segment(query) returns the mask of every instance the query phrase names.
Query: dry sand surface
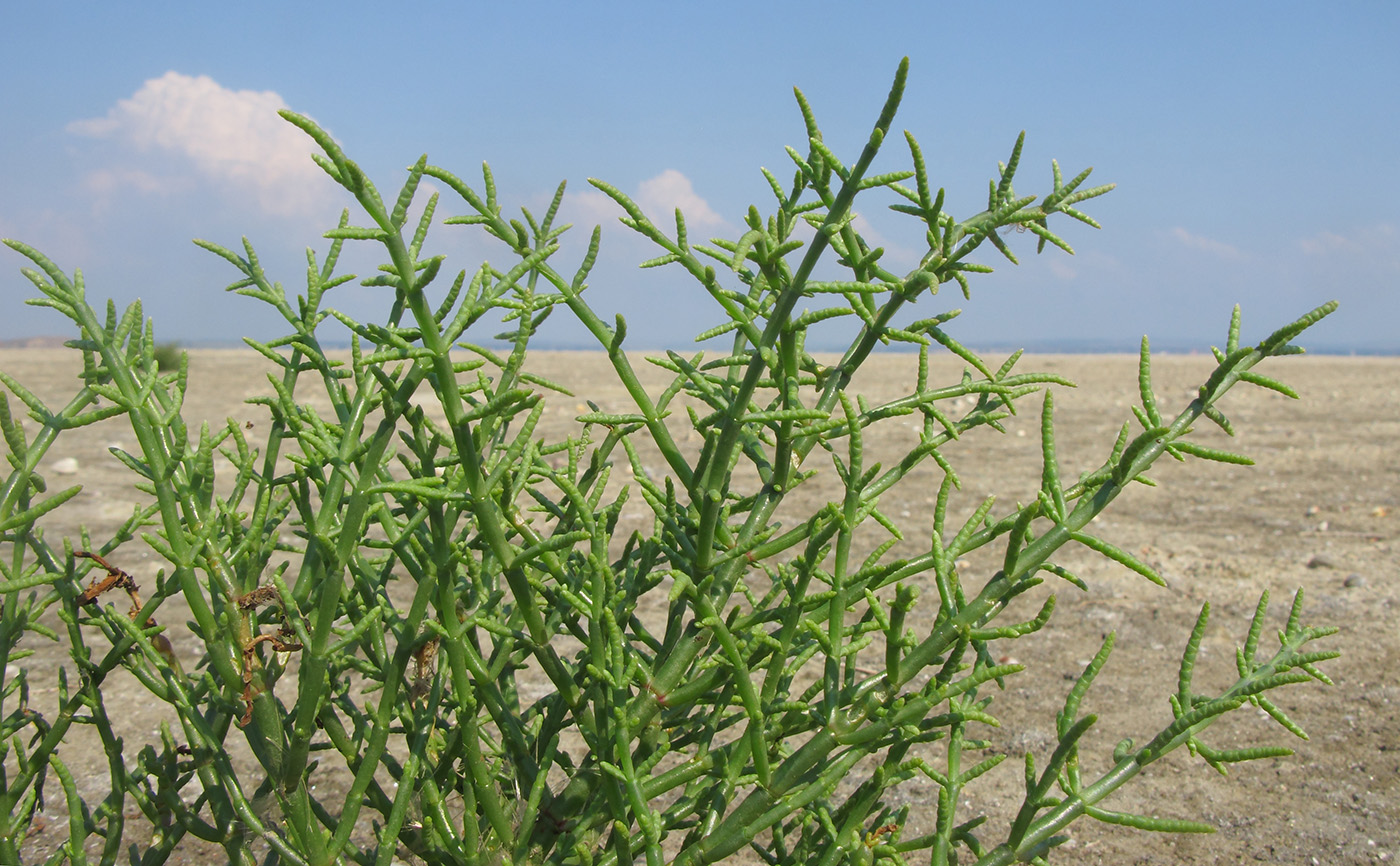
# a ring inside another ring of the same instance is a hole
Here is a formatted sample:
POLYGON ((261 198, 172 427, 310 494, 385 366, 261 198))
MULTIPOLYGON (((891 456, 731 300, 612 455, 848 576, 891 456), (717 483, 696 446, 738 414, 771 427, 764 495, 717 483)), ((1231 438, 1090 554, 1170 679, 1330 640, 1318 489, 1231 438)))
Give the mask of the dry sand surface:
MULTIPOLYGON (((1275 700, 1312 735, 1298 742, 1251 708, 1236 714, 1205 737, 1217 747, 1241 742, 1291 745, 1297 754, 1238 766, 1224 779, 1182 749, 1151 767, 1107 804, 1111 808, 1206 821, 1219 828, 1212 836, 1150 835, 1080 820, 1053 862, 1128 864, 1209 863, 1360 864, 1400 857, 1400 647, 1397 535, 1400 531, 1400 359, 1307 357, 1274 360, 1262 369, 1296 386, 1301 402, 1257 389, 1238 387, 1222 404, 1239 432, 1231 443, 1213 427, 1200 430, 1204 442, 1250 454, 1255 467, 1163 460, 1151 474, 1162 486, 1126 492, 1095 524, 1096 532, 1155 566, 1170 584, 1165 590, 1084 550, 1065 551, 1059 561, 1089 582, 1088 593, 1057 584, 1059 606, 1047 628, 1004 648, 1030 669, 1008 680, 992 708, 1004 725, 987 733, 993 749, 1013 756, 971 787, 960 821, 982 810, 1001 817, 1020 805, 1022 752, 1033 750, 1043 763, 1053 748, 1054 717, 1071 682, 1108 631, 1117 631, 1117 649, 1084 705, 1101 719, 1083 748, 1086 773, 1106 767, 1113 744, 1123 737, 1149 738, 1166 723, 1181 649, 1203 601, 1212 604, 1212 620, 1202 648, 1196 688, 1225 685, 1233 678, 1234 654, 1262 589, 1274 595, 1269 631, 1280 625, 1295 589, 1307 592, 1305 623, 1341 627, 1325 644, 1345 654, 1325 667, 1336 686, 1311 683, 1275 692, 1275 700)), ((1069 478, 1101 464, 1136 398, 1135 356, 1043 356, 1024 359, 1017 369, 1054 371, 1077 381, 1078 390, 1056 388, 1056 414, 1062 474, 1069 478)), ((1030 398, 1003 435, 983 429, 944 450, 965 481, 952 507, 964 516, 989 492, 1006 505, 1033 497, 1040 478, 1038 398, 1030 398)), ((110 443, 135 444, 120 423, 74 431, 60 440, 46 460, 51 487, 55 460, 76 458, 83 493, 44 522, 51 539, 84 525, 99 540, 126 516, 137 497, 132 474, 105 452, 110 443)), ((232 417, 265 430, 266 412, 241 401, 267 391, 264 362, 249 351, 194 351, 185 416, 191 427, 232 417)), ((571 386, 577 398, 550 396, 543 435, 552 440, 567 432, 585 397, 614 412, 630 408, 600 354, 539 353, 530 369, 571 386)), ((74 390, 75 358, 66 349, 0 349, 0 367, 46 399, 59 403, 74 390)), ((133 680, 125 675, 112 680, 107 703, 121 714, 129 753, 150 741, 161 714, 133 680)), ((926 530, 939 477, 930 464, 882 500, 882 508, 915 536, 926 530)), ((1182 408, 1213 365, 1209 357, 1158 357, 1155 384, 1165 410, 1182 408)), ((856 386, 874 402, 900 395, 912 385, 915 357, 889 354, 875 358, 856 386)), ((63 647, 27 637, 35 705, 52 700, 63 647)), ((78 775, 100 781, 106 767, 97 745, 77 737, 63 755, 78 775)), ((887 462, 913 440, 906 419, 893 419, 866 447, 887 462)), ((148 551, 129 550, 123 560, 139 579, 150 580, 159 563, 148 551)), ((932 785, 907 791, 916 822, 927 822, 934 803, 932 785)), ((50 824, 27 848, 38 859, 62 839, 61 824, 50 824)), ((990 550, 969 557, 968 580, 994 571, 997 556, 990 550)), ((177 852, 177 863, 208 862, 220 852, 190 847, 177 852)), ((197 659, 196 640, 173 626, 175 651, 197 659)), ((796 508, 811 509, 833 489, 812 485, 796 508)), ((961 362, 936 364, 935 377, 956 382, 961 362)), ((55 788, 46 805, 50 822, 61 822, 62 802, 55 788)), ((659 391, 662 374, 655 370, 649 382, 659 391)))

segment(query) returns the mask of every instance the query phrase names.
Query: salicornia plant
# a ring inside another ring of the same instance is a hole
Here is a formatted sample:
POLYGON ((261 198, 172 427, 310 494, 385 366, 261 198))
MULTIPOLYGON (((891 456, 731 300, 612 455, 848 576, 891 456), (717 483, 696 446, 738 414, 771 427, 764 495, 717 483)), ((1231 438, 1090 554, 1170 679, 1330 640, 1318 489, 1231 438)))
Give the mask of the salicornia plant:
POLYGON ((1163 755, 1185 745, 1215 768, 1288 750, 1208 745, 1207 727, 1248 702, 1301 734, 1265 693, 1322 675, 1310 642, 1332 630, 1302 626, 1300 595, 1272 653, 1260 643, 1268 598, 1261 599, 1225 690, 1198 692, 1191 678, 1208 613, 1186 638, 1170 725, 1118 746, 1102 775, 1081 768, 1079 743, 1096 719, 1080 709, 1113 648, 1112 635, 1067 692, 1051 754, 1025 754, 1025 802, 1007 827, 959 811, 964 789, 1001 760, 981 739, 998 685, 1024 670, 991 648, 1044 627, 1055 600, 1011 623, 1008 609, 1046 574, 1083 587, 1054 557, 1067 545, 1083 545, 1159 583, 1151 567, 1088 531, 1090 522, 1162 456, 1248 463, 1190 438, 1201 417, 1231 429, 1218 404, 1237 382, 1293 393, 1253 369, 1334 308, 1324 305, 1251 347, 1240 344, 1238 310, 1213 374, 1175 415, 1155 401, 1146 340, 1140 364, 1141 402, 1097 469, 1071 481, 1059 475, 1050 392, 1043 394, 1041 487, 1033 502, 1000 510, 991 498, 959 514, 958 476, 943 447, 1002 418, 1059 377, 991 366, 944 330, 955 311, 908 323, 905 307, 990 268, 971 259, 986 244, 1015 261, 999 232, 1016 227, 1069 251, 1050 223, 1065 217, 1096 226, 1079 205, 1110 190, 1059 172, 1042 198, 1015 192, 1021 140, 990 184, 985 211, 961 220, 947 211, 912 134, 905 134, 911 169, 870 176, 905 88, 906 60, 862 152, 848 164, 827 148, 806 99, 796 94, 808 135, 787 182, 765 170, 775 200, 768 216, 751 207, 740 237, 693 244, 682 213, 662 228, 615 187, 592 181, 627 213, 623 223, 661 248, 643 267, 680 266, 724 313, 702 337, 725 339, 729 351, 650 358, 673 377, 660 392, 643 387, 627 349, 624 319, 604 320, 585 298, 600 231, 577 266, 559 264, 561 186, 544 215, 504 216, 489 168, 479 189, 421 158, 391 200, 307 117, 284 113, 322 149, 315 161, 360 204, 362 219, 343 215, 324 258, 309 252, 306 294, 290 299, 253 253, 198 241, 240 272, 230 289, 271 306, 289 325, 287 337, 251 346, 272 362, 266 438, 255 445, 241 423, 191 430, 182 415, 188 367, 162 373, 156 339, 139 306, 96 313, 81 280, 17 241, 41 298, 76 324, 82 386, 64 407, 49 406, 7 375, 0 378, 38 426, 26 431, 0 400, 11 471, 0 492, 4 773, 0 807, 0 862, 18 862, 41 796, 67 795, 69 839, 56 857, 84 863, 96 835, 104 863, 120 857, 131 809, 152 829, 130 856, 158 864, 189 834, 222 845, 233 863, 387 863, 402 850, 431 863, 704 864, 751 851, 770 864, 1040 862, 1080 816, 1152 830, 1206 832, 1198 823, 1109 811, 1106 798, 1163 755), (56 539, 40 533, 45 516, 77 491, 48 492, 35 468, 63 431, 120 414, 138 446, 113 452, 149 497, 111 539, 56 539), (562 442, 534 435, 554 385, 528 372, 529 343, 544 318, 562 306, 596 337, 633 402, 629 412, 588 411, 562 442), (515 264, 443 275, 443 257, 423 253, 439 196, 408 219, 425 178, 461 197, 466 212, 444 223, 480 227, 515 264), (893 273, 856 230, 854 201, 882 189, 924 230, 928 250, 914 271, 893 273), (328 306, 345 242, 380 244, 387 262, 366 282, 394 296, 387 322, 362 323, 328 306), (120 743, 103 700, 103 680, 122 667, 179 719, 155 743, 120 743), (918 347, 916 385, 904 398, 873 406, 849 385, 871 352, 889 342, 918 347), (71 655, 53 715, 30 708, 22 642, 61 637, 38 621, 55 611, 71 655), (82 801, 62 752, 72 725, 93 726, 106 746, 111 792, 97 804, 82 801), (942 474, 932 511, 897 525, 880 501, 922 465, 942 474), (918 421, 918 441, 896 463, 871 463, 864 448, 884 420, 918 421), (804 349, 811 327, 841 316, 854 334, 838 362, 822 365, 804 349), (170 647, 166 601, 185 600, 203 655, 180 659, 170 647), (152 589, 141 589, 121 567, 138 536, 168 564, 152 589), (836 497, 796 515, 788 495, 823 471, 839 479, 836 497), (930 382, 929 349, 948 349, 966 363, 960 381, 930 382), (1000 570, 970 581, 961 559, 992 543, 1004 549, 1000 570), (354 334, 348 359, 326 351, 321 326, 333 317, 354 334), (916 777, 936 785, 937 801, 911 806, 893 795, 916 777), (619 528, 628 497, 643 499, 652 519, 642 532, 619 528), (256 762, 235 763, 225 744, 242 737, 256 762), (494 348, 474 332, 507 322, 494 348), (113 589, 131 596, 131 611, 107 604, 113 589), (314 789, 337 766, 345 784, 314 789))

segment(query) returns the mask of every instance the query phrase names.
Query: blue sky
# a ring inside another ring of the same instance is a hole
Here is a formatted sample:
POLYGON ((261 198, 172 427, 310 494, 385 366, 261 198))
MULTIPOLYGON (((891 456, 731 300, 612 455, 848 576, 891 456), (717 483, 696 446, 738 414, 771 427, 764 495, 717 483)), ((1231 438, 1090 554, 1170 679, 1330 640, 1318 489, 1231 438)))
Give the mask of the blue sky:
MULTIPOLYGON (((972 345, 1134 346, 1143 333, 1172 349, 1221 343, 1232 304, 1242 303, 1248 340, 1334 297, 1343 307, 1303 342, 1329 350, 1400 351, 1400 170, 1399 5, 1388 2, 970 4, 914 3, 406 3, 74 4, 9 4, 0 62, 0 234, 38 246, 68 271, 83 268, 91 298, 143 299, 160 338, 202 343, 277 336, 285 329, 256 302, 221 292, 234 275, 226 264, 189 243, 196 236, 235 246, 245 234, 289 291, 304 285, 305 254, 350 200, 309 162, 310 142, 274 116, 283 105, 312 116, 389 192, 420 153, 480 186, 479 164, 491 162, 504 205, 542 211, 559 180, 569 181, 563 216, 577 226, 560 262, 570 271, 593 224, 604 224, 604 256, 589 282, 592 304, 607 318, 624 311, 635 347, 686 346, 695 332, 721 321, 699 289, 671 271, 635 269, 653 251, 614 222, 618 212, 585 183, 589 176, 610 181, 659 215, 681 205, 695 235, 736 237, 747 206, 772 201, 758 167, 791 177, 784 144, 806 150, 794 85, 811 100, 828 143, 849 162, 862 146, 902 55, 912 59, 908 90, 895 128, 913 131, 955 217, 984 208, 987 182, 1023 128, 1028 139, 1016 190, 1043 194, 1054 157, 1069 174, 1092 164, 1093 180, 1119 189, 1085 206, 1104 228, 1062 225, 1076 257, 1013 242, 1023 262, 974 281, 971 302, 951 290, 919 303, 919 316, 963 307, 950 331, 972 345)), ((55 312, 21 305, 33 290, 19 273, 23 258, 0 249, 0 339, 70 332, 55 312)), ((920 235, 881 198, 857 205, 866 226, 898 267, 918 263, 920 235)), ((440 226, 434 241, 455 269, 508 260, 473 229, 440 226)), ((347 286, 331 302, 355 316, 373 317, 387 307, 382 290, 347 286)), ((560 312, 544 336, 560 345, 586 345, 586 335, 560 312)), ((876 170, 904 168, 909 156, 895 137, 876 170)), ((466 205, 445 194, 439 215, 463 213, 466 205)), ((350 257, 355 273, 368 274, 378 260, 350 257)))

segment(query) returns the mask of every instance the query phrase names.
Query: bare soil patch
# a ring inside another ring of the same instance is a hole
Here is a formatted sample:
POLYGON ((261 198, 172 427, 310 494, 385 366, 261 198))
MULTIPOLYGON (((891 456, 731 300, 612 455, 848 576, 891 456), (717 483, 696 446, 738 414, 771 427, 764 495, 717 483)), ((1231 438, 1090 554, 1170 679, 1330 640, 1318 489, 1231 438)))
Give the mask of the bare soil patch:
MULTIPOLYGON (((1098 534, 1154 565, 1169 581, 1165 590, 1086 551, 1069 551, 1058 560, 1089 583, 1088 593, 1056 584, 1059 606, 1047 628, 1006 648, 1030 670, 1010 680, 991 709, 1004 723, 985 736, 1013 757, 974 785, 962 819, 981 811, 1007 816, 1020 804, 1022 751, 1034 750, 1043 762, 1053 745, 1054 715, 1077 674, 1110 629, 1118 633, 1117 649, 1084 705, 1101 719, 1083 747, 1087 773, 1106 767, 1113 744, 1123 737, 1148 738, 1168 721, 1180 653, 1203 600, 1212 603, 1212 624, 1202 648, 1198 688, 1232 680, 1235 653, 1262 589, 1272 593, 1271 625, 1281 625, 1294 590, 1306 591, 1305 622, 1342 629, 1324 644, 1345 654, 1325 667, 1336 686, 1311 684, 1278 691, 1276 700, 1312 737, 1298 742, 1267 719, 1243 712, 1206 738, 1224 744, 1235 734, 1296 749, 1295 756, 1240 765, 1225 779, 1182 751, 1152 766, 1108 807, 1211 822, 1219 831, 1211 836, 1152 835, 1081 821, 1054 862, 1142 864, 1247 862, 1353 864, 1380 862, 1400 855, 1400 632, 1397 628, 1400 509, 1400 358, 1303 357, 1274 360, 1261 369, 1296 386, 1302 401, 1240 386, 1222 404, 1239 431, 1234 441, 1202 427, 1203 442, 1253 456, 1253 468, 1165 460, 1151 473, 1159 488, 1138 487, 1123 495, 1095 525, 1098 534)), ((1070 479, 1101 464, 1136 398, 1136 356, 1042 356, 1023 359, 1017 369, 1057 371, 1081 387, 1055 390, 1061 474, 1070 479)), ((72 482, 51 472, 56 460, 75 458, 83 492, 43 523, 49 535, 106 537, 140 498, 132 474, 106 451, 112 443, 134 448, 128 429, 107 423, 65 434, 45 460, 51 488, 72 482)), ((1040 474, 1038 399, 1027 399, 1003 435, 983 429, 944 450, 965 481, 952 507, 964 516, 991 492, 1005 505, 1034 497, 1040 474)), ((184 417, 195 431, 200 421, 266 424, 266 412, 242 401, 268 391, 265 362, 249 350, 193 351, 184 417)), ((585 398, 609 412, 632 409, 599 353, 533 354, 531 370, 569 386, 577 397, 550 396, 541 435, 555 440, 571 428, 585 398)), ((76 387, 77 356, 67 349, 0 349, 0 367, 47 400, 62 404, 76 387)), ((112 679, 107 704, 122 711, 128 751, 154 741, 161 714, 133 678, 112 679)), ((882 507, 913 536, 926 531, 940 477, 932 465, 882 499, 882 507)), ((1214 367, 1208 356, 1167 356, 1154 361, 1159 403, 1174 414, 1214 367)), ((890 353, 873 359, 856 386, 874 403, 905 393, 914 380, 915 357, 890 353)), ((38 653, 27 660, 36 707, 51 699, 67 649, 32 636, 25 642, 38 653)), ((77 776, 100 783, 107 769, 98 743, 77 737, 62 754, 77 776)), ((895 418, 867 440, 867 461, 894 459, 915 434, 895 418)), ((31 840, 34 859, 49 855, 62 836, 61 798, 54 790, 47 807, 52 828, 31 840)), ((832 485, 800 487, 789 509, 809 513, 834 493, 832 485)), ((132 546, 122 566, 148 581, 160 564, 156 555, 132 546)), ((170 635, 176 652, 197 660, 198 642, 177 624, 170 635)), ((177 852, 177 863, 202 863, 222 852, 192 846, 177 852)), ((967 574, 994 571, 997 557, 990 551, 972 559, 967 574)), ((934 810, 931 787, 909 793, 916 812, 934 810)), ((937 362, 933 377, 956 382, 962 363, 937 362)), ((667 375, 637 359, 657 392, 667 375)), ((640 519, 643 505, 637 496, 625 519, 640 519)), ((1039 599, 1021 600, 1028 617, 1039 599)))

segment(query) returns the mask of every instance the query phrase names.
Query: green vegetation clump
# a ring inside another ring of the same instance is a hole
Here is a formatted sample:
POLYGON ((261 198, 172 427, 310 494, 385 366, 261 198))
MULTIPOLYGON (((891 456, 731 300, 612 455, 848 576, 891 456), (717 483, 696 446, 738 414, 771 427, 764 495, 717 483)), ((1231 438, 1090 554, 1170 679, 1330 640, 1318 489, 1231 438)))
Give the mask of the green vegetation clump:
POLYGON ((179 342, 164 342, 156 345, 153 356, 158 372, 165 372, 177 370, 181 364, 182 352, 179 342))
POLYGON ((627 213, 622 222, 660 248, 643 267, 680 266, 715 303, 723 323, 699 335, 729 342, 719 354, 669 352, 649 360, 672 377, 660 392, 644 387, 628 354, 625 318, 604 320, 585 298, 601 235, 596 228, 581 262, 560 263, 562 184, 545 213, 505 217, 489 168, 479 189, 421 158, 389 199, 310 119, 285 114, 321 147, 315 161, 360 204, 362 217, 342 216, 324 256, 309 251, 306 293, 290 299, 253 253, 199 241, 239 272, 230 289, 271 306, 288 325, 284 338, 247 343, 276 365, 256 443, 241 423, 190 430, 181 412, 187 369, 166 367, 139 305, 97 314, 81 281, 20 242, 40 299, 76 324, 82 388, 55 409, 5 374, 0 413, 11 469, 0 492, 0 653, 5 656, 0 861, 18 863, 42 802, 67 801, 67 841, 55 859, 120 858, 159 864, 189 835, 223 846, 231 863, 388 863, 402 852, 432 863, 704 864, 751 852, 774 864, 1043 863, 1081 816, 1153 831, 1206 832, 1204 824, 1107 810, 1104 799, 1164 755, 1184 745, 1215 769, 1288 749, 1207 741, 1213 722, 1250 703, 1301 735, 1267 693, 1324 675, 1316 665, 1337 655, 1311 646, 1333 630, 1303 626, 1300 594, 1273 649, 1262 642, 1267 595, 1244 632, 1233 683, 1201 691, 1192 680, 1208 607, 1184 641, 1171 723, 1117 746, 1101 776, 1082 770, 1079 745, 1096 718, 1082 709, 1114 645, 1112 634, 1070 685, 1051 674, 1035 688, 1065 691, 1050 752, 1024 755, 1025 800, 1004 827, 967 813, 964 792, 1005 756, 984 750, 999 687, 1034 670, 992 649, 1045 627, 1055 603, 1014 622, 1012 601, 1047 578, 1084 587, 1055 557, 1081 545, 1160 583, 1150 566, 1090 531, 1090 523, 1161 457, 1248 463, 1191 438, 1201 419, 1231 430, 1220 401, 1238 383, 1293 393, 1254 369, 1334 308, 1318 308, 1251 347, 1240 344, 1238 309, 1214 371, 1185 406, 1169 410, 1155 398, 1146 341, 1140 359, 1141 401, 1096 470, 1065 480, 1058 469, 1050 374, 1018 371, 1019 353, 993 368, 945 329, 956 310, 901 325, 904 308, 952 283, 968 298, 984 245, 1016 261, 998 232, 1021 228, 1068 252, 1053 225, 1067 218, 1096 225, 1079 207, 1110 189, 1055 170, 1043 197, 1015 192, 1021 140, 991 181, 985 210, 957 219, 929 177, 917 140, 905 133, 909 169, 870 176, 905 88, 906 60, 863 150, 847 164, 825 144, 810 105, 797 93, 807 135, 786 178, 765 170, 774 202, 748 211, 741 236, 694 243, 682 213, 663 228, 616 188, 592 181, 627 213), (112 537, 58 539, 41 533, 42 519, 79 490, 48 491, 36 468, 63 431, 119 414, 129 422, 135 448, 112 450, 148 497, 112 537), (553 442, 535 433, 554 385, 527 371, 530 342, 548 314, 572 314, 598 340, 633 404, 626 412, 584 411, 573 435, 553 442), (956 507, 959 476, 943 447, 990 428, 1043 389, 1041 485, 1027 505, 956 507), (457 197, 465 212, 443 222, 485 232, 514 264, 450 272, 422 250, 441 203, 434 193, 413 222, 408 216, 425 178, 457 197), (928 249, 914 271, 892 273, 856 228, 854 200, 882 192, 922 227, 928 249), (394 295, 386 322, 359 322, 326 304, 353 276, 334 273, 345 243, 379 244, 387 262, 365 281, 394 295), (122 667, 178 720, 149 743, 121 742, 102 685, 122 667), (893 342, 918 348, 915 387, 903 398, 873 406, 849 386, 871 351, 893 342), (91 726, 107 747, 109 794, 85 801, 63 757, 73 725, 91 726), (55 716, 31 709, 24 638, 67 641, 55 716), (940 477, 932 512, 902 526, 880 500, 923 467, 940 477), (864 443, 892 418, 916 425, 918 438, 895 463, 872 463, 864 443), (804 349, 813 327, 843 318, 854 335, 837 363, 821 364, 804 349), (777 509, 818 473, 839 479, 838 495, 795 518, 777 509), (140 590, 121 566, 138 537, 166 563, 152 590, 140 590), (201 655, 176 657, 165 604, 181 596, 201 655), (966 584, 959 561, 989 544, 1005 551, 991 579, 966 584), (332 317, 354 333, 348 363, 325 351, 320 328, 332 317), (930 381, 929 352, 950 351, 967 365, 957 381, 930 381), (911 807, 899 789, 917 779, 936 788, 935 802, 911 807), (636 531, 619 521, 625 502, 641 499, 651 519, 636 531), (473 335, 505 319, 504 349, 473 335), (230 743, 242 739, 256 760, 236 765, 230 743), (131 842, 133 814, 154 831, 131 842), (39 427, 20 426, 12 396, 39 427), (133 609, 104 602, 125 590, 133 609), (336 767, 345 784, 317 786, 336 767), (61 636, 40 622, 56 612, 61 636))

